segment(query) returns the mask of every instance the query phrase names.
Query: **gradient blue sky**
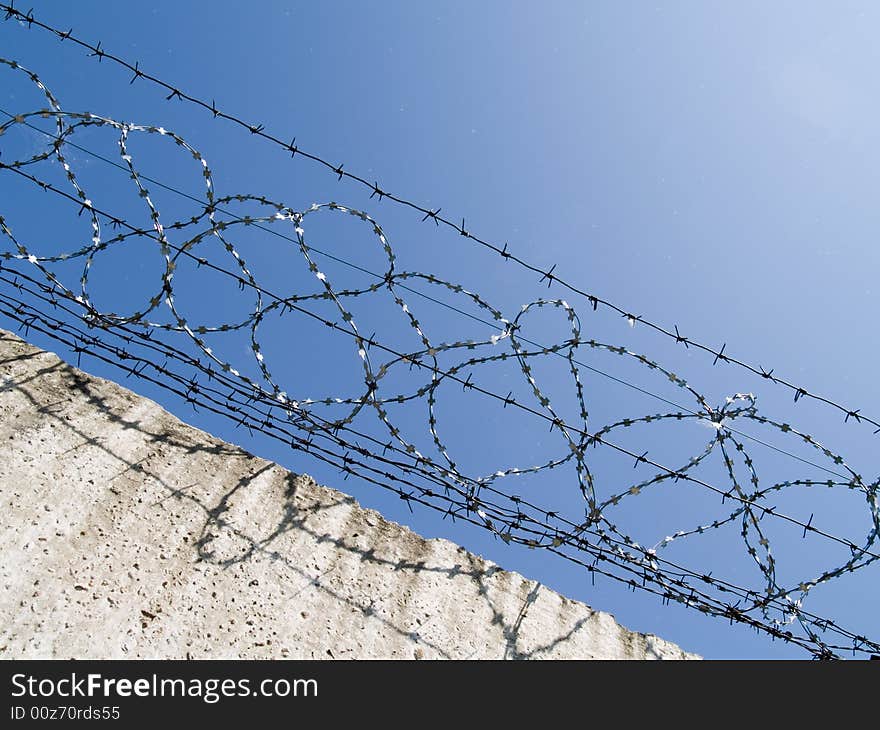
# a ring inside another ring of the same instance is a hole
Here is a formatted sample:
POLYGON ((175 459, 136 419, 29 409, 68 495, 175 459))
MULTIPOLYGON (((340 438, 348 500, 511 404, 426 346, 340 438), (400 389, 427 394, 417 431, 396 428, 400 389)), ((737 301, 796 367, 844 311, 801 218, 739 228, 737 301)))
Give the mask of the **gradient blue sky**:
MULTIPOLYGON (((634 312, 727 351, 873 416, 880 412, 876 375, 877 181, 877 27, 880 9, 873 3, 655 2, 651 3, 387 2, 131 3, 83 2, 68 6, 34 0, 37 17, 76 32, 194 94, 298 143, 399 194, 467 222, 468 230, 500 243, 634 312)), ((179 102, 169 102, 155 89, 39 31, 0 23, 0 55, 16 59, 38 73, 66 108, 175 130, 201 150, 211 164, 219 194, 256 192, 298 208, 330 200, 364 209, 379 221, 395 248, 401 269, 431 271, 479 292, 510 316, 533 298, 566 296, 460 237, 418 222, 420 217, 386 202, 369 201, 362 190, 179 102)), ((259 441, 132 381, 125 381, 191 422, 356 497, 427 536, 444 536, 617 617, 626 627, 658 634, 706 657, 804 657, 805 653, 719 620, 598 580, 542 552, 513 549, 487 534, 416 512, 295 452, 259 441)), ((640 350, 686 378, 715 405, 736 392, 755 392, 762 414, 791 423, 841 452, 866 481, 877 478, 876 441, 868 427, 846 423, 837 411, 808 403, 792 404, 791 394, 731 366, 711 368, 711 357, 673 344, 568 296, 591 336, 640 350)), ((544 426, 450 391, 438 414, 464 464, 483 471, 559 452, 544 426)), ((341 390, 357 373, 352 350, 310 331, 276 330, 267 348, 296 387, 341 390)), ((805 606, 875 638, 880 595, 877 567, 818 589, 805 606)), ((47 223, 46 204, 20 192, 21 183, 0 174, 0 209, 20 231, 59 247, 75 225, 79 244, 88 238, 86 221, 60 214, 47 223)), ((95 296, 133 304, 158 284, 158 263, 120 252, 95 263, 95 296)), ((860 542, 869 529, 862 503, 836 493, 784 500, 791 512, 860 542)), ((596 374, 585 376, 593 427, 621 417, 655 413, 663 407, 596 374)), ((690 524, 688 497, 637 503, 622 515, 647 544, 690 524)), ((701 450, 709 433, 689 424, 637 432, 627 444, 668 464, 701 450)), ((758 587, 759 575, 740 562, 744 551, 734 532, 727 542, 690 543, 676 555, 758 587)), ((372 242, 347 224, 317 224, 314 243, 365 266, 382 266, 372 242)), ((294 286, 303 273, 299 255, 253 241, 255 270, 280 286, 294 286)), ((786 575, 809 577, 837 557, 837 552, 780 536, 786 575)), ((190 305, 233 317, 241 309, 232 292, 203 277, 189 286, 190 305)), ((198 168, 156 154, 143 160, 145 172, 197 194, 198 168)), ((681 392, 643 371, 622 368, 617 359, 582 353, 590 363, 683 403, 681 392)), ((486 335, 486 330, 419 302, 420 317, 444 338, 486 335)), ((77 153, 82 177, 104 192, 90 195, 98 206, 113 197, 119 173, 77 153)), ((6 72, 0 83, 1 108, 16 112, 38 107, 28 86, 6 72)), ((817 477, 816 471, 754 446, 773 479, 817 477)), ((632 462, 603 455, 597 467, 608 485, 633 480, 632 462)), ((557 319, 541 315, 526 334, 543 343, 567 336, 557 319)), ((571 392, 562 361, 542 372, 549 391, 562 402, 571 392)), ((364 313, 366 334, 398 335, 379 306, 364 313)), ((76 140, 113 156, 112 136, 94 131, 76 140)), ((505 395, 512 373, 485 372, 480 383, 505 395)), ((113 378, 114 371, 84 360, 85 369, 113 378)), ((751 431, 789 449, 778 433, 751 431)), ((4 144, 37 144, 24 133, 4 144)), ((355 280, 326 264, 339 281, 355 280)), ((172 209, 180 202, 156 193, 172 209)), ((407 426, 425 428, 407 413, 407 426)))

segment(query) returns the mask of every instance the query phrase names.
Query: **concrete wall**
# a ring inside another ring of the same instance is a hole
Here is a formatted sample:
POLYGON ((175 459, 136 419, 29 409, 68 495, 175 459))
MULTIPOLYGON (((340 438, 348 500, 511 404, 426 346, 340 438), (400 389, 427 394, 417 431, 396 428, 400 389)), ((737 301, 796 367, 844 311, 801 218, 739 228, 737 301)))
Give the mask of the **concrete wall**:
POLYGON ((692 658, 667 640, 626 630, 612 618, 478 557, 445 540, 427 540, 357 504, 350 496, 315 484, 308 475, 296 475, 184 424, 155 404, 115 384, 89 376, 0 329, 0 658, 364 658, 692 658))

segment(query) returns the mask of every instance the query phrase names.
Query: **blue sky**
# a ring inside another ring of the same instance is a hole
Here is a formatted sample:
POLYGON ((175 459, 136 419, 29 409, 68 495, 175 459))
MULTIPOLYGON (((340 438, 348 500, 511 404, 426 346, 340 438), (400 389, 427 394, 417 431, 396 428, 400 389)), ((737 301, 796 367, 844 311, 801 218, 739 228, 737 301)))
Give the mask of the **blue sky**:
MULTIPOLYGON (((464 3, 303 3, 297 2, 191 4, 82 2, 74 8, 35 1, 38 18, 67 29, 220 106, 415 202, 466 222, 467 229, 498 243, 628 310, 731 353, 874 417, 879 413, 874 322, 878 254, 876 88, 877 49, 871 34, 880 11, 870 3, 464 3)), ((403 270, 429 272, 479 293, 509 319, 535 298, 565 298, 578 310, 584 335, 639 351, 685 378, 715 406, 734 393, 755 393, 761 414, 816 436, 870 482, 878 477, 873 430, 814 402, 793 403, 790 392, 650 332, 537 280, 536 276, 388 201, 378 202, 358 187, 181 102, 169 101, 155 88, 42 32, 0 23, 0 54, 38 72, 65 108, 176 131, 207 158, 218 194, 255 193, 300 209, 330 200, 367 211, 383 228, 403 270)), ((124 381, 190 422, 339 489, 427 536, 444 536, 615 617, 628 627, 658 634, 706 657, 805 657, 802 650, 599 579, 547 554, 506 545, 489 534, 425 514, 295 452, 249 435, 131 379, 124 381)), ((445 441, 463 467, 476 474, 557 457, 566 447, 543 423, 451 386, 442 386, 436 415, 445 441)), ((352 393, 363 380, 352 344, 302 320, 267 320, 260 332, 267 360, 289 392, 319 397, 352 393)), ((86 244, 89 224, 61 201, 50 202, 7 173, 0 176, 0 212, 33 249, 52 253, 86 244)), ((695 488, 629 500, 614 517, 645 545, 731 510, 695 488)), ((132 245, 95 258, 92 291, 96 304, 117 312, 135 309, 158 288, 162 266, 155 252, 132 245)), ((804 606, 871 637, 880 604, 876 564, 814 590, 804 606)), ((846 490, 787 490, 778 505, 793 515, 860 543, 870 527, 865 504, 846 490)), ((260 281, 287 293, 315 289, 294 245, 250 232, 236 241, 260 281)), ((371 270, 383 270, 382 250, 360 222, 318 212, 305 225, 309 244, 371 270)), ((697 536, 676 544, 674 558, 756 588, 761 582, 735 530, 716 537, 697 536)), ((245 317, 252 302, 224 280, 184 268, 177 276, 178 304, 196 320, 245 317)), ((636 428, 619 442, 672 466, 701 451, 713 434, 710 426, 686 422, 636 428)), ((582 372, 591 428, 668 409, 656 401, 586 369, 582 372)), ((204 195, 201 167, 154 136, 134 135, 132 150, 141 171, 196 196, 204 195)), ((809 578, 840 558, 839 549, 773 526, 779 571, 789 583, 809 578)), ((71 161, 97 206, 145 217, 123 174, 76 150, 71 161)), ((357 302, 360 329, 403 349, 419 347, 390 301, 357 302)), ((668 379, 604 353, 580 350, 579 360, 693 408, 668 379)), ((489 337, 490 329, 415 297, 407 299, 436 340, 489 337)), ((766 482, 822 477, 821 471, 755 444, 749 450, 766 482)), ((591 449, 600 493, 624 492, 641 473, 627 458, 591 449)), ((535 373, 566 419, 578 414, 566 362, 548 357, 535 373)), ((579 497, 574 469, 515 484, 574 511, 579 497)), ((16 113, 45 106, 25 80, 3 69, 0 108, 16 113)), ((545 345, 570 337, 558 311, 541 311, 527 314, 523 334, 545 345)), ((502 395, 524 384, 515 368, 493 367, 473 372, 479 384, 502 395)), ((416 442, 431 448, 424 408, 412 405, 395 416, 416 442)), ((16 127, 3 138, 3 161, 42 144, 34 131, 16 127)), ((77 131, 79 145, 119 159, 114 134, 94 128, 77 131)), ((244 341, 227 337, 216 348, 249 375, 258 372, 244 341)), ((798 440, 751 422, 741 429, 801 456, 810 456, 798 440)), ((365 276, 318 255, 321 267, 338 286, 362 286, 365 276)), ((193 205, 167 191, 150 189, 168 221, 193 205)), ((477 314, 464 300, 422 282, 410 285, 477 314)), ((725 479, 718 461, 698 472, 707 482, 725 479)), ((119 374, 86 358, 83 368, 111 378, 119 374)), ((50 338, 32 340, 57 351, 50 338)))

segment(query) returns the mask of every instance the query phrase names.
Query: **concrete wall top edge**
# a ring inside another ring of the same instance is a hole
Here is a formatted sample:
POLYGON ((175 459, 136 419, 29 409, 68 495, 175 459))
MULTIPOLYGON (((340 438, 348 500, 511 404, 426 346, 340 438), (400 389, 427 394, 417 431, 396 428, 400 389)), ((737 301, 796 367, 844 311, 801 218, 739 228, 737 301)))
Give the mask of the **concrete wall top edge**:
POLYGON ((359 504, 352 497, 252 455, 184 423, 153 402, 109 381, 91 376, 0 329, 0 501, 2 508, 0 583, 0 658, 423 658, 692 659, 697 657, 658 637, 626 630, 608 614, 595 610, 441 539, 427 539, 359 504))

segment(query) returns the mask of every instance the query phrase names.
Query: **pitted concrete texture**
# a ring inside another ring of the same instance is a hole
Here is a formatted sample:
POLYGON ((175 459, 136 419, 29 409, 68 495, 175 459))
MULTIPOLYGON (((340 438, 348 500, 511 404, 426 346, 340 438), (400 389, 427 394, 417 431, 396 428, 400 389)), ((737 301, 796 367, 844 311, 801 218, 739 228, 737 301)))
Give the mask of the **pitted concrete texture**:
POLYGON ((185 424, 154 403, 108 381, 91 377, 0 329, 0 551, 0 658, 535 658, 695 659, 668 641, 623 629, 611 616, 565 598, 535 582, 505 570, 445 540, 427 540, 357 504, 353 498, 249 454, 185 424))

